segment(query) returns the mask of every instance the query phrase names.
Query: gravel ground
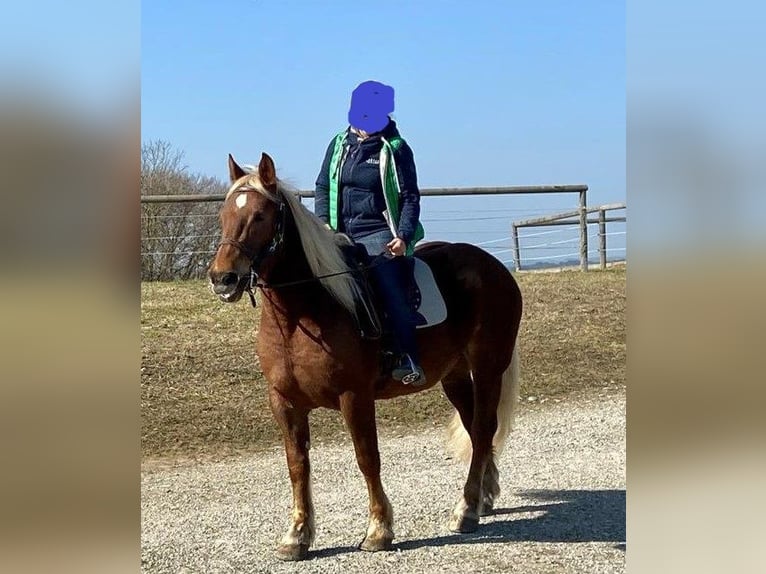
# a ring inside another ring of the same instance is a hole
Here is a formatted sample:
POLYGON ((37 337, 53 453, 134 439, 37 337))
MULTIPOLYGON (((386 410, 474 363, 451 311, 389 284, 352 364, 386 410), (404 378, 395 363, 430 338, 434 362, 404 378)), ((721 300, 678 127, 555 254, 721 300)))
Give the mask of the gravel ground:
POLYGON ((307 561, 287 564, 275 559, 275 546, 288 525, 291 500, 285 460, 281 449, 227 461, 178 466, 146 464, 142 472, 142 573, 192 574, 305 572, 310 573, 391 573, 542 572, 601 573, 625 572, 625 394, 604 392, 570 397, 559 403, 521 407, 515 430, 498 462, 502 489, 494 514, 484 518, 477 533, 460 535, 450 533, 446 527, 451 507, 458 501, 466 471, 445 455, 443 429, 434 429, 407 436, 383 435, 381 441, 383 482, 394 508, 396 536, 392 552, 368 553, 355 550, 366 529, 367 499, 365 484, 355 462, 351 443, 312 446, 313 486, 317 518, 317 539, 307 561))

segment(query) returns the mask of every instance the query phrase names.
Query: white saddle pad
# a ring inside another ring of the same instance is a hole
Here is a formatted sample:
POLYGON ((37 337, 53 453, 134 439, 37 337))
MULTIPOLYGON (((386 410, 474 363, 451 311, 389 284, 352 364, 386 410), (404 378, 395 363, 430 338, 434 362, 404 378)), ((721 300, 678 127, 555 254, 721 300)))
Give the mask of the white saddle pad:
POLYGON ((446 320, 447 316, 447 312, 446 305, 429 266, 419 258, 415 257, 414 273, 415 279, 421 294, 420 303, 416 311, 425 319, 426 323, 418 325, 417 328, 424 328, 439 324, 446 320))

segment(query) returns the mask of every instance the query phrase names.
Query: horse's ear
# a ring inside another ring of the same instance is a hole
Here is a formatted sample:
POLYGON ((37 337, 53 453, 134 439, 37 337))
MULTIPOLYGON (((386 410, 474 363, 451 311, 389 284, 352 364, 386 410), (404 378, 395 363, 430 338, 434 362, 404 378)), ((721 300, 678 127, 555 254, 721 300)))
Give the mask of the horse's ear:
POLYGON ((277 181, 274 163, 271 157, 267 153, 262 153, 262 156, 258 168, 259 177, 261 184, 268 188, 276 186, 277 181))
POLYGON ((236 162, 230 153, 228 156, 228 163, 230 179, 231 183, 233 183, 242 177, 246 175, 246 173, 236 162))

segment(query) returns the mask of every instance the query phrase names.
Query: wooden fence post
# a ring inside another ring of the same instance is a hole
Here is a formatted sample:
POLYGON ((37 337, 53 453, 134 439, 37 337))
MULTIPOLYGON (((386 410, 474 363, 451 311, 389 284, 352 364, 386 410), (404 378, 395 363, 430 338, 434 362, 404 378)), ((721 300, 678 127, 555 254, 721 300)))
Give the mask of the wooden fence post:
POLYGON ((605 271, 607 262, 606 239, 606 210, 603 209, 599 211, 599 247, 600 269, 605 271))
POLYGON ((580 246, 580 266, 582 271, 588 271, 588 250, 587 209, 586 190, 579 191, 579 202, 580 246))
POLYGON ((520 252, 518 232, 518 227, 514 224, 512 224, 512 232, 514 255, 514 265, 516 271, 520 271, 521 267, 520 252))

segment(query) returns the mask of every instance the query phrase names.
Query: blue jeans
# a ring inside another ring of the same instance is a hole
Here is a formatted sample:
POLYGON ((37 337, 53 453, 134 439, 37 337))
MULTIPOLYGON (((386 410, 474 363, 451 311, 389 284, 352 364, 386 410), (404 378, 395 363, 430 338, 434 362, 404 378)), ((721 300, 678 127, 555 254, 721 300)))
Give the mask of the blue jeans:
POLYGON ((372 276, 385 308, 390 324, 395 336, 395 351, 409 354, 415 363, 419 363, 419 358, 415 333, 415 318, 409 303, 406 290, 408 284, 412 277, 413 270, 411 258, 404 256, 395 257, 388 259, 380 258, 374 259, 382 253, 387 253, 386 245, 394 238, 389 230, 386 230, 362 237, 352 239, 357 243, 362 244, 373 261, 372 276))

